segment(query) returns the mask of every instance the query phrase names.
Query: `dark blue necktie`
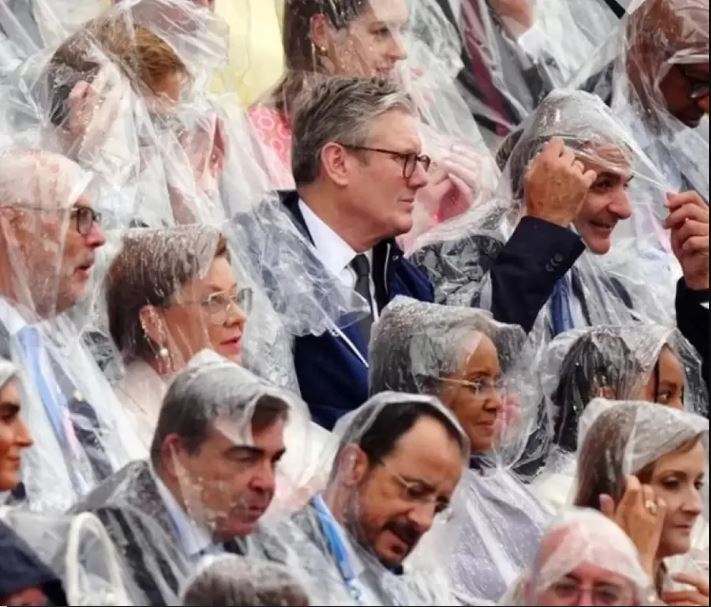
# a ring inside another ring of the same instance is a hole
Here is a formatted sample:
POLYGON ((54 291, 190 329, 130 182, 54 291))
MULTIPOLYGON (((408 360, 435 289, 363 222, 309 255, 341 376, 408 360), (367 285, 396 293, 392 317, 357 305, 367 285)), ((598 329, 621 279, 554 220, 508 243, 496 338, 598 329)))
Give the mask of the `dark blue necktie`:
POLYGON ((571 309, 571 292, 567 278, 565 276, 556 282, 551 299, 551 312, 554 336, 570 330, 574 328, 574 324, 571 309))

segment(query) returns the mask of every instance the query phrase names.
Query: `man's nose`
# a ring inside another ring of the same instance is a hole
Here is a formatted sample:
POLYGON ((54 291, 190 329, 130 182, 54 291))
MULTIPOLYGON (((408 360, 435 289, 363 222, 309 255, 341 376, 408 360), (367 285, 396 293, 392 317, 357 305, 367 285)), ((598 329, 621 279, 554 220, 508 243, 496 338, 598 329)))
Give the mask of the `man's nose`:
POLYGON ((408 181, 409 187, 416 190, 426 186, 429 181, 428 171, 427 173, 421 163, 422 162, 417 161, 415 169, 408 181))
POLYGON ((416 503, 409 512, 408 518, 411 524, 413 524, 417 530, 421 535, 427 532, 432 526, 434 521, 436 505, 432 503, 416 503))
POLYGON ((608 207, 609 211, 621 220, 626 220, 631 216, 632 212, 629 196, 626 190, 622 190, 622 191, 614 195, 614 198, 608 207))
POLYGON ((390 56, 393 60, 398 61, 402 61, 407 59, 408 55, 404 38, 402 34, 397 32, 392 32, 392 47, 390 51, 390 56))
POLYGON ((709 95, 707 94, 700 98, 699 97, 698 103, 699 107, 707 114, 709 113, 709 95))
POLYGON ((264 465, 256 468, 249 484, 250 489, 257 491, 273 494, 275 490, 275 485, 276 481, 275 476, 275 472, 270 462, 268 462, 264 465))
POLYGON ((106 241, 106 237, 104 232, 100 224, 95 221, 92 225, 91 229, 85 238, 87 245, 93 248, 98 248, 104 245, 106 241))

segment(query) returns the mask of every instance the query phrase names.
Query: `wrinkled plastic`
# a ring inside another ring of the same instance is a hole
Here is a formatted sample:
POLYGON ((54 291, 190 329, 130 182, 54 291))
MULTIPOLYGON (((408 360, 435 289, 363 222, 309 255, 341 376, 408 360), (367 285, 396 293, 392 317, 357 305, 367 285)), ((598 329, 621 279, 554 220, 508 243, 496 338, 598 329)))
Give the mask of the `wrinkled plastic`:
POLYGON ((468 366, 475 362, 478 349, 485 337, 495 345, 503 378, 489 378, 503 381, 504 387, 498 398, 506 403, 500 407, 499 432, 493 451, 497 460, 505 466, 516 460, 531 428, 531 412, 523 407, 529 399, 521 399, 526 389, 524 372, 521 366, 526 357, 521 355, 526 337, 520 327, 496 323, 488 312, 476 309, 430 304, 400 297, 389 304, 374 330, 370 348, 370 374, 371 392, 396 391, 417 394, 428 394, 444 400, 449 381, 470 380, 468 366))
MULTIPOLYGON (((308 484, 309 479, 300 476, 308 467, 309 440, 307 435, 308 421, 305 405, 288 392, 269 385, 244 369, 206 349, 197 355, 174 379, 165 398, 165 406, 190 405, 196 415, 210 423, 210 436, 224 436, 235 447, 245 449, 254 448, 253 418, 261 402, 280 403, 286 407, 284 434, 287 451, 277 470, 277 495, 265 494, 257 486, 232 494, 225 511, 209 505, 203 498, 204 492, 213 491, 223 483, 225 492, 232 490, 228 481, 217 477, 204 480, 182 464, 176 452, 167 450, 166 444, 156 445, 151 457, 160 459, 162 468, 168 462, 175 473, 180 499, 171 493, 159 470, 146 460, 136 460, 115 475, 74 507, 75 511, 92 511, 103 521, 120 557, 122 573, 132 600, 138 604, 160 600, 170 604, 178 603, 183 582, 195 571, 203 554, 221 553, 224 541, 244 544, 242 549, 249 555, 250 537, 218 538, 218 523, 226 513, 248 507, 268 496, 274 514, 291 511, 300 504, 293 502, 298 489, 308 484), (175 523, 176 509, 180 512, 181 523, 175 523)), ((235 551, 225 544, 226 551, 235 551)), ((180 436, 186 442, 190 437, 180 436)))
MULTIPOLYGON (((599 98, 583 92, 556 91, 547 97, 522 127, 500 150, 497 160, 504 169, 497 195, 487 204, 473 209, 431 231, 410 258, 427 272, 436 289, 436 301, 447 304, 491 308, 492 289, 489 271, 526 211, 524 192, 524 176, 544 142, 559 136, 578 158, 611 172, 633 177, 627 189, 633 218, 620 222, 612 236, 612 248, 606 255, 595 255, 587 251, 576 261, 572 278, 574 291, 581 293, 586 303, 582 318, 573 318, 577 326, 604 324, 626 324, 643 320, 671 324, 673 285, 680 273, 679 266, 670 251, 669 236, 663 227, 664 214, 658 208, 665 200, 665 182, 624 126, 599 98)), ((544 305, 533 331, 539 344, 549 341, 553 328, 548 308, 544 305)))
POLYGON ((552 0, 526 0, 515 2, 495 0, 469 0, 453 5, 459 7, 459 13, 452 16, 458 25, 465 65, 458 82, 461 91, 482 129, 492 150, 496 150, 500 141, 531 113, 551 90, 563 86, 589 58, 596 48, 618 24, 616 18, 603 1, 573 0, 563 3, 552 0))
POLYGON ((17 509, 3 508, 0 512, 0 520, 9 525, 57 574, 62 582, 69 604, 82 606, 99 605, 117 606, 131 604, 123 584, 118 558, 110 539, 100 521, 93 515, 86 513, 75 516, 32 513, 17 509))
MULTIPOLYGON (((518 327, 496 323, 488 313, 477 309, 446 307, 397 297, 385 310, 374 331, 370 351, 371 392, 393 390, 438 396, 446 406, 454 394, 448 389, 450 381, 502 381, 497 377, 483 376, 491 371, 484 350, 489 339, 494 344, 505 387, 498 393, 495 417, 498 436, 493 440, 491 452, 475 452, 461 483, 462 513, 460 536, 453 544, 453 551, 448 561, 457 598, 467 604, 483 599, 498 601, 532 556, 531 547, 536 544, 549 517, 536 499, 506 468, 519 458, 536 418, 536 407, 527 407, 527 403, 536 403, 525 393, 527 385, 521 364, 526 360, 523 331, 518 327)), ((477 424, 490 415, 493 397, 471 395, 468 409, 455 409, 463 427, 474 432, 477 424)))
POLYGON ((620 492, 625 476, 636 473, 663 456, 699 436, 708 454, 709 421, 697 415, 669 407, 650 406, 649 403, 630 401, 619 402, 597 399, 590 403, 581 417, 579 425, 578 477, 592 446, 605 449, 609 452, 608 469, 596 471, 607 476, 611 481, 610 485, 620 492), (615 436, 622 437, 622 441, 605 440, 605 428, 616 431, 615 436))
POLYGON ((4 388, 17 374, 17 367, 10 361, 0 357, 0 389, 4 388))
POLYGON ((629 582, 632 595, 629 604, 646 604, 653 594, 652 582, 642 567, 637 549, 621 528, 615 523, 595 510, 575 508, 565 511, 550 525, 525 575, 511 604, 522 605, 541 604, 544 592, 583 565, 591 565, 605 569, 614 580, 605 580, 619 585, 619 575, 629 582))
POLYGON ((414 215, 414 227, 403 240, 405 246, 439 222, 485 200, 496 187, 497 172, 477 126, 455 85, 454 79, 461 65, 456 31, 435 1, 377 3, 306 1, 288 1, 284 7, 283 35, 286 71, 276 86, 250 109, 250 119, 268 156, 272 184, 279 189, 294 188, 291 173, 291 147, 293 120, 299 97, 325 77, 346 76, 389 79, 400 83, 415 101, 420 119, 423 150, 433 158, 433 184, 418 194, 414 215), (312 21, 323 17, 326 26, 323 41, 312 30, 312 21))
POLYGON ((693 101, 691 94, 693 81, 684 76, 684 70, 692 66, 705 66, 708 75, 709 39, 709 3, 705 0, 655 0, 638 4, 624 20, 619 35, 614 36, 575 78, 573 84, 593 91, 609 102, 613 110, 630 127, 639 143, 668 181, 672 191, 696 190, 708 203, 709 197, 709 158, 708 93, 693 101))

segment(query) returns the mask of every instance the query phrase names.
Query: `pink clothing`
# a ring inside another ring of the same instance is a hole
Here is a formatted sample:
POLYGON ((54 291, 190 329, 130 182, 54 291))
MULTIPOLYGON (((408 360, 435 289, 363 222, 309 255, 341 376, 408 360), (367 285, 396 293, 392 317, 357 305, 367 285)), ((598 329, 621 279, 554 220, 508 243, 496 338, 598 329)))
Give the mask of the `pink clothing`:
POLYGON ((281 167, 272 167, 271 173, 275 181, 275 187, 282 187, 286 184, 293 187, 293 179, 291 175, 291 154, 292 132, 284 113, 274 108, 257 104, 249 108, 248 112, 250 121, 262 144, 276 155, 281 167))

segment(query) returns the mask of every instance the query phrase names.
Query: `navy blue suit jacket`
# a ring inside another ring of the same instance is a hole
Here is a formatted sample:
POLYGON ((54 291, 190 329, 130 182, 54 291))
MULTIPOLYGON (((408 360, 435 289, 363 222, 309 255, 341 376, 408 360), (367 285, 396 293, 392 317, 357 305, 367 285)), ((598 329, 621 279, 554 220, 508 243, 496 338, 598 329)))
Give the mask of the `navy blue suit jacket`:
MULTIPOLYGON (((308 403, 313 420, 326 428, 331 429, 340 417, 364 403, 369 395, 369 371, 364 361, 368 361, 368 346, 357 325, 341 328, 342 335, 332 332, 317 336, 309 335, 296 338, 294 348, 295 367, 303 399, 308 403)), ((378 244, 373 250, 373 278, 377 303, 380 311, 399 294, 423 301, 434 302, 434 290, 427 276, 407 260, 392 239, 378 244)), ((298 205, 299 197, 296 191, 281 193, 282 202, 296 224, 308 234, 305 222, 298 205)))

